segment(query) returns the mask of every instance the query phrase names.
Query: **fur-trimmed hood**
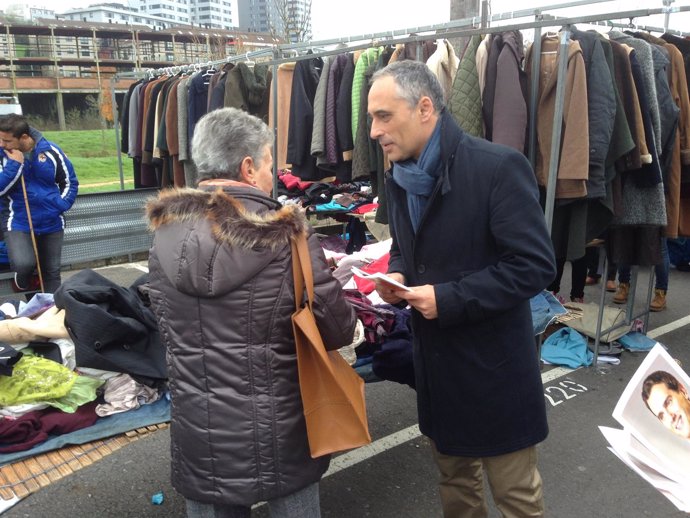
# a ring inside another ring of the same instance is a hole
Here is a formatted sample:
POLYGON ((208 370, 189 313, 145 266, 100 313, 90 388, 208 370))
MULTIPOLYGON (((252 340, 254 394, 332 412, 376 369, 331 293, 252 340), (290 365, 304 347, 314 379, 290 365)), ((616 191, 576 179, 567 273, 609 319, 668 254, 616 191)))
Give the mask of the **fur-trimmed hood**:
POLYGON ((191 189, 168 189, 147 203, 146 212, 151 230, 155 232, 153 247, 157 247, 157 255, 170 281, 183 293, 205 297, 215 297, 237 288, 259 273, 280 254, 286 254, 292 237, 309 229, 306 219, 297 206, 282 207, 279 203, 253 188, 228 187, 211 191, 191 189))

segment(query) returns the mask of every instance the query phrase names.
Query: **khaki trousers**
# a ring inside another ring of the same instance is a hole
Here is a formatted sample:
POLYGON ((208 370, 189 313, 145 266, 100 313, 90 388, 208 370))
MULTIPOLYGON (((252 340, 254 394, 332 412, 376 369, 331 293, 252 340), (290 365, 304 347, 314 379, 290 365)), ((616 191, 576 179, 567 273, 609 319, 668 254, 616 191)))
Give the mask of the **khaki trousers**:
POLYGON ((544 517, 544 510, 542 480, 536 466, 537 460, 536 446, 531 447, 507 454, 493 457, 473 458, 444 455, 438 452, 432 440, 431 443, 434 457, 440 471, 440 492, 444 518, 487 518, 488 511, 484 495, 484 487, 483 472, 486 471, 489 484, 496 505, 504 518, 544 517))

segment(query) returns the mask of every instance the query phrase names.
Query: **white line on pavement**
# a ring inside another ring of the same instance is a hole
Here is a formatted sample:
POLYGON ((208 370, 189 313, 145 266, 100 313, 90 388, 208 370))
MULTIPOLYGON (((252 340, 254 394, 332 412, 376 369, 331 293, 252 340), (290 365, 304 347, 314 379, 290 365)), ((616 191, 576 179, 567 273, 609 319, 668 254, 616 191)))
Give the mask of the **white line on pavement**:
POLYGON ((690 315, 689 315, 669 323, 647 332, 647 337, 656 339, 658 337, 673 331, 682 327, 686 325, 690 324, 690 315))
POLYGON ((418 425, 414 425, 374 441, 370 444, 351 451, 332 459, 329 469, 324 476, 329 476, 368 459, 411 440, 418 438, 421 434, 418 425))
MULTIPOLYGON (((326 477, 364 461, 378 454, 386 451, 421 436, 418 425, 414 425, 379 439, 366 446, 358 448, 347 453, 334 458, 331 462, 329 469, 324 476, 326 477)), ((573 372, 573 369, 557 367, 542 374, 542 381, 545 383, 552 381, 573 372)))

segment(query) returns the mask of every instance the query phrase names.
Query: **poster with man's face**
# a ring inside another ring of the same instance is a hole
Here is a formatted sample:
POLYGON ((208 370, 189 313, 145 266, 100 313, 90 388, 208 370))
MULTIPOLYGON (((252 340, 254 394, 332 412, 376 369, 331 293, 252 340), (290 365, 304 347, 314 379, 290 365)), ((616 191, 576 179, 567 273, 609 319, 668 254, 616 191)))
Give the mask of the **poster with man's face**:
POLYGON ((613 412, 613 416, 632 436, 649 450, 652 458, 656 457, 661 464, 657 469, 681 483, 690 486, 690 407, 690 378, 661 345, 657 344, 648 354, 626 387, 613 412))

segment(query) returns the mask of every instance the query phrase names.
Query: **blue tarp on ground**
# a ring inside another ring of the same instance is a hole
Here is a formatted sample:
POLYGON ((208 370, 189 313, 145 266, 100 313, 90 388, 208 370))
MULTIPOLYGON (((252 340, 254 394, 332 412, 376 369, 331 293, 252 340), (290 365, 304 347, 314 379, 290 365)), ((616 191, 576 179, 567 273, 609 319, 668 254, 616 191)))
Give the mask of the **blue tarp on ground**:
POLYGON ((66 434, 56 436, 26 451, 4 454, 0 454, 0 467, 8 464, 43 453, 61 448, 67 445, 78 445, 124 433, 139 428, 170 421, 170 401, 164 397, 153 403, 144 405, 139 408, 101 418, 92 426, 66 434))

